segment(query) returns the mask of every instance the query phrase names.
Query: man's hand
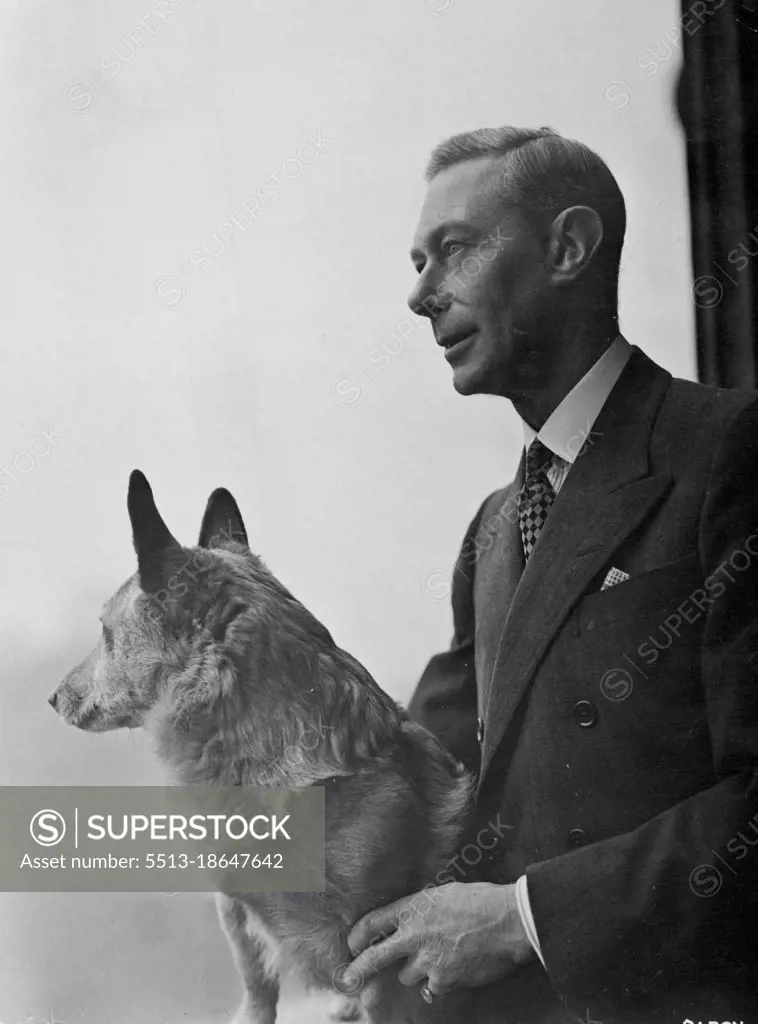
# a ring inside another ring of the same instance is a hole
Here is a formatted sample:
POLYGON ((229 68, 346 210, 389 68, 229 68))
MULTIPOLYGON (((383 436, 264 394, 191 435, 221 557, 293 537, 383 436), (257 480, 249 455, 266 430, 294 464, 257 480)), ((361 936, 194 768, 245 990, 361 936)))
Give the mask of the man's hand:
POLYGON ((349 946, 356 959, 342 975, 342 982, 354 990, 396 961, 407 958, 407 962, 399 973, 400 982, 409 986, 425 981, 433 994, 442 994, 458 987, 476 987, 500 980, 536 955, 523 928, 516 900, 515 885, 452 882, 437 888, 429 888, 370 913, 356 924, 348 937, 349 946))

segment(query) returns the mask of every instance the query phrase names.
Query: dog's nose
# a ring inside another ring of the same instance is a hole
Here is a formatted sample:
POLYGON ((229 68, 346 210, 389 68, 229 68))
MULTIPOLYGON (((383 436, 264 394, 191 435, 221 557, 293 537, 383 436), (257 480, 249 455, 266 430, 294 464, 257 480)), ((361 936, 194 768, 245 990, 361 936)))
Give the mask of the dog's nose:
POLYGON ((48 701, 53 708, 53 709, 57 710, 58 697, 58 693, 59 692, 55 691, 49 696, 48 701))

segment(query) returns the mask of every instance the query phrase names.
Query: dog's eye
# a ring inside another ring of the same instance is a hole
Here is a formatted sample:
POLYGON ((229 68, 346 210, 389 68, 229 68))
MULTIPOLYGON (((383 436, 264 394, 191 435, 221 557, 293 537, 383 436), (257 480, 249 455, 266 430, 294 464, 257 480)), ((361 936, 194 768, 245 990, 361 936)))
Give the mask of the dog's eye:
POLYGON ((108 649, 112 649, 113 643, 113 637, 112 630, 104 624, 102 626, 102 632, 105 645, 108 649))

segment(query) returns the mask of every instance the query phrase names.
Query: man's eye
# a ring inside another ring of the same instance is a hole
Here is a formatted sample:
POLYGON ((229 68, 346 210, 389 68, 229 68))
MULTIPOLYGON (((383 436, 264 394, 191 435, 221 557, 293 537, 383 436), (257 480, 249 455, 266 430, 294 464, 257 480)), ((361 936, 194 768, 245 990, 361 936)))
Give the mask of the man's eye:
POLYGON ((453 241, 443 243, 442 249, 446 256, 453 256, 455 255, 464 248, 463 242, 453 241))
POLYGON ((107 648, 111 649, 113 645, 113 637, 112 630, 104 624, 102 626, 102 631, 104 642, 107 648))

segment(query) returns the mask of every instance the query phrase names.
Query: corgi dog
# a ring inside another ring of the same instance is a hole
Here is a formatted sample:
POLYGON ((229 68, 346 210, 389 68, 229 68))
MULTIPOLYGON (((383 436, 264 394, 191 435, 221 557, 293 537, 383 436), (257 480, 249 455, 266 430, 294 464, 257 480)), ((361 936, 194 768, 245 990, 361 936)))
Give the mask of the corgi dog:
MULTIPOLYGON (((127 502, 138 569, 105 604, 101 617, 102 635, 92 652, 62 680, 48 700, 66 722, 89 732, 141 727, 147 730, 173 785, 288 787, 324 786, 326 794, 325 892, 217 894, 218 909, 245 991, 233 1024, 275 1024, 280 977, 294 971, 312 987, 340 992, 339 973, 352 960, 346 939, 353 925, 369 911, 420 890, 433 882, 460 848, 473 804, 474 778, 378 686, 367 670, 334 642, 327 629, 306 610, 251 551, 238 506, 229 492, 219 488, 209 496, 196 547, 182 547, 163 522, 146 477, 136 470, 130 476, 127 502)), ((360 992, 341 1006, 340 1019, 356 1019, 365 1012, 371 1024, 409 1024, 422 1018, 424 1007, 418 987, 403 987, 392 969, 367 980, 360 992)))

